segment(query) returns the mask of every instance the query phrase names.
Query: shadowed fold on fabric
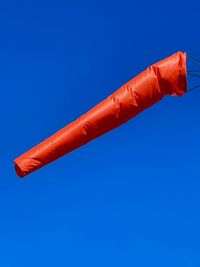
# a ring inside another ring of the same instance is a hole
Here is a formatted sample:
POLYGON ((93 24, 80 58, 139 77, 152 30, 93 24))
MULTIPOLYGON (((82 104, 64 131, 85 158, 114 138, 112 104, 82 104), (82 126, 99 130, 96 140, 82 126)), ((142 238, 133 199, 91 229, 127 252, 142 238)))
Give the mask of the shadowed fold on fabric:
POLYGON ((122 86, 110 96, 90 110, 85 114, 56 133, 14 160, 16 172, 21 178, 85 144, 90 141, 119 126, 162 99, 166 95, 173 95, 180 96, 187 92, 186 69, 186 53, 178 52, 159 62, 154 64, 138 75, 122 86))

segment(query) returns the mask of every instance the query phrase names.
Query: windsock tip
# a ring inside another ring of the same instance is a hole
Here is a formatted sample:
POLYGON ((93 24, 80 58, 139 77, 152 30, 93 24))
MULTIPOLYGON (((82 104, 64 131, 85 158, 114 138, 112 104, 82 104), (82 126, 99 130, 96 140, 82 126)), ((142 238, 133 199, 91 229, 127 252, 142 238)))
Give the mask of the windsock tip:
POLYGON ((14 164, 15 170, 17 174, 20 178, 24 178, 26 175, 23 171, 19 164, 15 161, 14 160, 14 164))

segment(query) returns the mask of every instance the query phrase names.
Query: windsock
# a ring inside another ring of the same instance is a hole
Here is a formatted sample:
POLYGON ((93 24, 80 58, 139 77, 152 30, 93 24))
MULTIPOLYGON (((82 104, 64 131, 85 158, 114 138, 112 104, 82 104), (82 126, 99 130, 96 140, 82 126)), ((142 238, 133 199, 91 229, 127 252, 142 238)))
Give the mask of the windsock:
POLYGON ((138 114, 161 100, 165 95, 180 96, 187 92, 186 65, 186 53, 178 52, 159 62, 154 64, 119 88, 118 90, 80 117, 25 153, 14 160, 16 172, 21 178, 57 159, 115 128, 119 126, 134 117, 138 114))

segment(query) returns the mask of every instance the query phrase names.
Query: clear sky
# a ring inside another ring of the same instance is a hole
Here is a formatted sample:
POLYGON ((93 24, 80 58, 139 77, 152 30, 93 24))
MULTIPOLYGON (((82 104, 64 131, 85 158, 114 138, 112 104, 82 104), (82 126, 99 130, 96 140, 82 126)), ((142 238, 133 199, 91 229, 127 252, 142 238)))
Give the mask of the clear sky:
MULTIPOLYGON (((168 97, 126 124, 27 177, 21 181, 14 172, 13 160, 18 156, 85 112, 113 92, 124 83, 153 63, 178 51, 186 51, 200 59, 199 16, 200 4, 190 1, 112 1, 108 0, 94 1, 35 1, 11 1, 0 2, 0 79, 1 97, 0 112, 1 116, 0 147, 1 154, 0 161, 1 184, 0 189, 0 267, 60 266, 80 267, 141 267, 146 266, 161 267, 200 267, 200 180, 199 158, 200 145, 199 141, 200 131, 199 121, 200 113, 200 89, 181 97, 168 97)), ((199 83, 198 79, 189 82, 189 87, 199 83)))

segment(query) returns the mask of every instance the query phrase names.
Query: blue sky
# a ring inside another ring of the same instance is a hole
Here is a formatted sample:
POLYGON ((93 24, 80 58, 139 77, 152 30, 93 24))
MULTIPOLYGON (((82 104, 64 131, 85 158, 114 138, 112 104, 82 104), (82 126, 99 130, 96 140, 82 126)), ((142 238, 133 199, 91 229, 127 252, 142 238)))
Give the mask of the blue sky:
MULTIPOLYGON (((13 159, 79 116, 113 92, 124 83, 154 62, 166 57, 177 51, 186 51, 200 59, 199 38, 199 4, 191 1, 187 3, 175 1, 111 1, 107 0, 95 1, 10 1, 0 2, 0 47, 1 129, 0 133, 1 147, 0 167, 1 171, 0 202, 1 219, 0 224, 0 267, 65 266, 74 267, 78 266, 95 267, 170 266, 193 267, 200 266, 200 215, 199 211, 200 199, 199 141, 200 89, 181 97, 168 97, 121 127, 113 131, 25 178, 21 181, 14 172, 13 159)), ((189 81, 189 88, 199 83, 198 79, 189 81)))

